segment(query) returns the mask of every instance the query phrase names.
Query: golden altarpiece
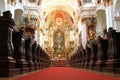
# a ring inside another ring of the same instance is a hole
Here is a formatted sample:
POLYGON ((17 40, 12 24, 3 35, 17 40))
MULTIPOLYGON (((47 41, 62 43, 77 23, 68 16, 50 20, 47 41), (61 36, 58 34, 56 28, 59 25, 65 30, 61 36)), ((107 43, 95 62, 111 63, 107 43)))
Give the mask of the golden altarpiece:
POLYGON ((65 66, 66 64, 66 60, 69 60, 66 58, 68 58, 70 51, 69 53, 70 49, 69 46, 71 41, 70 40, 70 25, 72 22, 70 15, 67 13, 67 16, 63 15, 67 12, 65 12, 61 10, 57 10, 51 14, 53 14, 53 17, 51 23, 49 24, 48 33, 49 35, 48 38, 50 40, 45 42, 46 47, 45 45, 46 50, 51 54, 49 54, 51 58, 53 66, 65 66), (69 19, 71 20, 66 20, 69 19))

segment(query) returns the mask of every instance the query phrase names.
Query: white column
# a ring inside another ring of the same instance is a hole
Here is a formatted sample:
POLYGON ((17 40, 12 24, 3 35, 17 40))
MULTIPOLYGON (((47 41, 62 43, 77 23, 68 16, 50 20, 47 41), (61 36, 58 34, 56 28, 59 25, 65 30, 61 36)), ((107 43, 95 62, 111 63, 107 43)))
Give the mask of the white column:
POLYGON ((40 46, 42 46, 43 42, 43 36, 41 32, 40 34, 40 46))
POLYGON ((85 50, 87 42, 87 41, 86 28, 86 23, 85 23, 81 25, 82 33, 82 45, 85 50))
POLYGON ((110 5, 106 7, 106 16, 107 28, 108 31, 109 27, 114 27, 113 24, 113 7, 114 6, 110 5))
POLYGON ((23 5, 28 5, 28 0, 21 0, 23 1, 23 5))
POLYGON ((28 0, 22 0, 23 7, 25 4, 25 2, 28 0))
POLYGON ((109 11, 110 17, 109 15, 110 19, 110 27, 114 27, 113 22, 113 5, 110 5, 109 7, 109 11))
POLYGON ((37 40, 38 36, 38 31, 36 29, 35 33, 35 37, 34 40, 37 41, 38 39, 37 40))
POLYGON ((103 24, 102 20, 103 16, 102 17, 102 12, 99 12, 97 15, 97 19, 96 32, 96 36, 101 36, 103 32, 102 26, 103 28, 102 24, 103 24))
POLYGON ((101 0, 101 3, 103 3, 103 0, 101 0))
POLYGON ((107 27, 107 31, 109 27, 110 27, 109 22, 109 7, 106 7, 106 17, 107 27))

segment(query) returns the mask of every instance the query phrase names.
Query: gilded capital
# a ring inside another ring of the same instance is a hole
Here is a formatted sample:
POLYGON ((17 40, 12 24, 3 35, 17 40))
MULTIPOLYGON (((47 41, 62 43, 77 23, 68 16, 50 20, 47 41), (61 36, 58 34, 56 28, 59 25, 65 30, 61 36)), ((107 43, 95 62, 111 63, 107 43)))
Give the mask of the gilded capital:
POLYGON ((113 0, 110 0, 109 3, 109 5, 113 5, 113 0))
POLYGON ((7 0, 7 3, 12 5, 16 5, 16 0, 7 0))
POLYGON ((16 0, 11 0, 11 4, 15 6, 16 4, 16 0))
POLYGON ((81 20, 82 25, 83 24, 87 22, 87 20, 84 16, 81 20))
POLYGON ((11 0, 7 0, 7 3, 10 4, 11 4, 11 0))
POLYGON ((104 0, 104 6, 106 6, 106 7, 110 5, 113 5, 113 0, 104 0))

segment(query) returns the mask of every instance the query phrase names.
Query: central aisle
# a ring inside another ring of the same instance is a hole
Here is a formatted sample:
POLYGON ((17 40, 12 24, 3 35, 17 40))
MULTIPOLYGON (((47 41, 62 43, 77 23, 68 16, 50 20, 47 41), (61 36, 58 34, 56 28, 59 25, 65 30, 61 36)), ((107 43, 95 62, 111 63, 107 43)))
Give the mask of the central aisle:
POLYGON ((43 70, 37 71, 39 72, 32 73, 32 74, 20 77, 19 77, 15 80, 120 80, 118 79, 117 79, 103 75, 101 75, 99 74, 86 71, 85 71, 78 69, 66 67, 51 67, 53 68, 48 68, 43 70))

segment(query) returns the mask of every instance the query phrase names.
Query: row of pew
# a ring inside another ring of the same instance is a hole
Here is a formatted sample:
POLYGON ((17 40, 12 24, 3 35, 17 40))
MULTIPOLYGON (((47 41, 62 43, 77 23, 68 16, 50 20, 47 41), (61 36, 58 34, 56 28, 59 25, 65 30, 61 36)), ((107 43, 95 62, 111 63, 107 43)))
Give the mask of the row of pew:
POLYGON ((14 20, 10 17, 12 17, 11 13, 8 11, 7 11, 3 13, 3 16, 0 16, 0 77, 7 77, 21 74, 30 72, 38 70, 45 68, 50 67, 51 61, 50 63, 50 58, 43 48, 38 44, 36 43, 38 42, 34 41, 33 40, 31 37, 27 38, 26 39, 24 30, 21 29, 19 32, 16 32, 13 28, 15 25, 14 20))
POLYGON ((99 36, 97 41, 89 41, 86 46, 86 49, 83 49, 82 47, 77 50, 70 58, 69 62, 71 67, 82 68, 94 70, 98 71, 105 72, 120 73, 120 33, 115 31, 114 29, 110 28, 109 28, 108 32, 106 34, 107 37, 105 38, 103 38, 99 36))

